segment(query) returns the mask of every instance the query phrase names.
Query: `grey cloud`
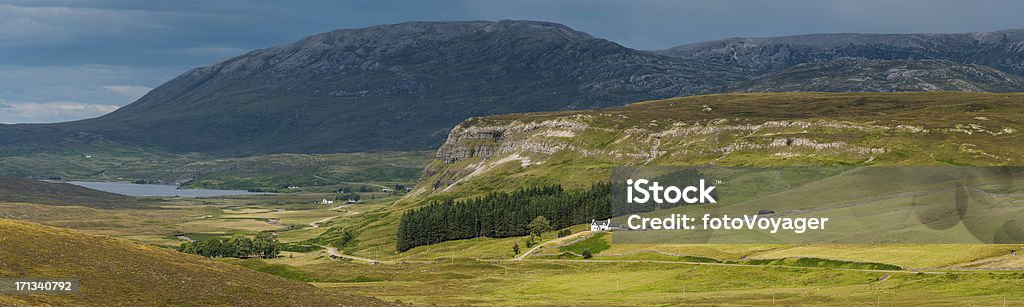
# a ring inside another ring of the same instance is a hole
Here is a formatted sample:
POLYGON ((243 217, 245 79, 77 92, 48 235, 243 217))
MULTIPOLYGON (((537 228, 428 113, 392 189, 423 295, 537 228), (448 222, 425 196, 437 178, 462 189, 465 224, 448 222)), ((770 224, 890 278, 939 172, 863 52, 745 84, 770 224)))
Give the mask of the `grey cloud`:
POLYGON ((246 50, 239 48, 234 47, 216 46, 208 46, 206 47, 192 47, 184 49, 184 53, 185 52, 198 55, 237 55, 246 51, 246 50))
POLYGON ((56 6, 25 6, 6 4, 0 4, 0 46, 50 45, 94 39, 130 38, 134 35, 158 32, 183 31, 186 22, 202 17, 202 14, 192 13, 123 9, 108 9, 56 6))
POLYGON ((58 101, 56 102, 0 102, 0 123, 8 124, 15 123, 38 123, 59 122, 100 116, 116 110, 120 106, 101 104, 95 104, 75 102, 58 101))
POLYGON ((132 66, 90 65, 55 66, 22 66, 2 65, 0 69, 0 98, 10 101, 93 101, 111 104, 127 104, 133 100, 107 86, 123 86, 127 85, 152 88, 187 69, 189 67, 154 67, 132 66))
POLYGON ((144 95, 153 89, 152 87, 143 86, 135 85, 112 85, 110 86, 104 86, 104 89, 126 97, 131 100, 136 100, 144 95))

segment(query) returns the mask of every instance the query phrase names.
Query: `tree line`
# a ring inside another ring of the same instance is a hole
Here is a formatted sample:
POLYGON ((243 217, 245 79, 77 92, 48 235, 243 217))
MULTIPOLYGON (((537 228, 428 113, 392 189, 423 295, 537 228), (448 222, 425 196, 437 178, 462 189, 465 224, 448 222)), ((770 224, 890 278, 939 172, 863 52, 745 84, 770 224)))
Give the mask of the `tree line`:
POLYGON ((553 230, 573 225, 591 222, 592 219, 605 219, 611 216, 611 187, 609 183, 595 183, 590 188, 577 191, 566 191, 559 185, 525 188, 510 193, 495 192, 479 197, 463 200, 446 199, 432 201, 428 205, 408 211, 402 216, 397 236, 397 251, 406 251, 418 246, 428 245, 446 241, 482 237, 498 238, 527 235, 531 232, 530 223, 538 217, 545 217, 553 230))
POLYGON ((180 245, 177 250, 180 252, 189 253, 214 258, 226 257, 243 258, 276 258, 280 252, 280 248, 277 240, 270 232, 262 232, 252 238, 239 234, 237 234, 226 240, 215 238, 201 241, 185 242, 180 245))

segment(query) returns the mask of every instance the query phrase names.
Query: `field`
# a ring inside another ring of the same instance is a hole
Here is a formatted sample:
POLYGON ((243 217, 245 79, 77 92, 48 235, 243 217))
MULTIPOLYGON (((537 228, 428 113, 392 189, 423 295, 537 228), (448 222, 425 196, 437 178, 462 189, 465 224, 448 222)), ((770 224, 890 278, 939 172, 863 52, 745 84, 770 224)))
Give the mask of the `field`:
POLYGON ((1024 274, 1017 272, 938 271, 934 272, 847 270, 809 267, 736 266, 660 260, 552 260, 537 259, 520 261, 498 260, 485 261, 465 258, 445 259, 425 263, 412 261, 401 263, 373 265, 351 261, 333 260, 320 256, 307 255, 266 261, 239 261, 241 265, 262 271, 277 264, 276 272, 287 272, 288 276, 309 281, 319 287, 406 302, 429 304, 456 304, 558 305, 573 304, 638 305, 665 304, 764 305, 773 303, 787 305, 815 304, 838 305, 886 304, 897 305, 934 303, 942 305, 1000 305, 1005 299, 1010 305, 1024 303, 1024 295, 1015 290, 1024 285, 1024 274))
POLYGON ((252 235, 261 231, 274 231, 279 233, 281 242, 295 242, 317 238, 325 231, 336 225, 359 219, 365 212, 378 212, 387 204, 395 200, 395 196, 386 196, 380 193, 366 193, 366 200, 356 204, 319 205, 315 203, 324 198, 333 198, 333 193, 291 193, 287 194, 190 199, 186 198, 146 198, 141 207, 117 208, 94 208, 78 206, 60 206, 25 203, 0 203, 0 217, 38 223, 46 225, 73 229, 93 234, 113 236, 166 247, 175 247, 184 240, 175 236, 182 235, 191 239, 202 239, 214 237, 229 237, 234 234, 252 235))

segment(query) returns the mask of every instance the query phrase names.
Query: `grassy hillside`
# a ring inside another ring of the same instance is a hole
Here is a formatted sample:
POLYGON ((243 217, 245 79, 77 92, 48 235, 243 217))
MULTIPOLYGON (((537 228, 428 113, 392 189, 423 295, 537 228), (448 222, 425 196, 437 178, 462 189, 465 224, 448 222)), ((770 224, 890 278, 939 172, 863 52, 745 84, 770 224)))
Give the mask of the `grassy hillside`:
POLYGON ((932 93, 860 93, 840 94, 818 93, 772 93, 707 95, 637 103, 625 107, 599 110, 502 115, 470 119, 455 128, 424 175, 426 179, 409 195, 372 222, 352 225, 362 230, 358 251, 393 250, 395 233, 402 210, 418 206, 428 200, 446 197, 460 198, 481 195, 491 191, 509 191, 524 187, 558 184, 579 188, 610 178, 612 167, 623 165, 666 165, 689 166, 713 163, 719 165, 1022 165, 1024 142, 1020 142, 1024 125, 1024 93, 1001 94, 936 92, 932 93))
POLYGON ((843 268, 858 264, 833 261, 787 259, 778 264, 744 265, 684 262, 679 258, 655 260, 621 259, 598 257, 589 260, 571 259, 533 258, 522 261, 475 260, 458 254, 454 260, 447 259, 450 253, 437 261, 426 262, 409 261, 376 265, 328 259, 314 254, 265 261, 253 261, 242 264, 255 269, 278 272, 283 275, 312 280, 322 287, 342 291, 421 304, 466 305, 562 306, 567 305, 651 305, 656 306, 703 305, 858 306, 889 305, 894 306, 923 305, 960 306, 1014 306, 1024 302, 1024 294, 1017 290, 1024 285, 1024 274, 1018 271, 935 271, 931 272, 855 270, 843 268))
POLYGON ((20 202, 64 206, 80 206, 98 208, 107 208, 130 207, 135 206, 136 202, 134 198, 111 193, 93 190, 69 184, 59 183, 51 183, 28 179, 15 178, 0 176, 0 202, 20 202))
POLYGON ((73 295, 0 295, 0 305, 79 305, 100 306, 123 305, 227 305, 306 306, 345 305, 368 306, 387 304, 380 300, 342 294, 337 291, 323 291, 309 285, 204 258, 113 238, 81 234, 77 232, 33 224, 0 219, 0 277, 73 278, 80 279, 81 292, 73 295))
POLYGON ((522 186, 557 183, 580 186, 609 178, 611 167, 623 165, 665 165, 688 166, 712 164, 727 166, 824 165, 1022 165, 1024 148, 1024 93, 1003 94, 938 92, 934 93, 854 93, 848 94, 798 93, 726 94, 688 97, 637 103, 625 107, 600 110, 506 115, 470 119, 454 129, 448 140, 439 150, 438 159, 425 171, 430 180, 422 182, 419 192, 455 195, 470 195, 498 189, 515 189, 522 186))

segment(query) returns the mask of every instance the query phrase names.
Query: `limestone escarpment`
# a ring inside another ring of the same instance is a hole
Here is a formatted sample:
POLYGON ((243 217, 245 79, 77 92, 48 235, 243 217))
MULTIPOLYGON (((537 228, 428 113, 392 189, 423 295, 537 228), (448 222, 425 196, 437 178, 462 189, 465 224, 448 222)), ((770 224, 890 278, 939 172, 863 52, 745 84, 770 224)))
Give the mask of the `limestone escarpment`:
POLYGON ((424 174, 428 191, 448 191, 480 178, 502 182, 498 177, 563 178, 590 172, 598 174, 614 165, 801 165, 864 164, 1013 164, 1021 158, 1014 152, 1023 120, 1010 109, 1021 108, 1022 95, 926 93, 914 94, 866 94, 781 93, 777 94, 744 94, 700 96, 641 103, 615 109, 497 116, 471 119, 454 128, 437 152, 437 159, 424 174))

